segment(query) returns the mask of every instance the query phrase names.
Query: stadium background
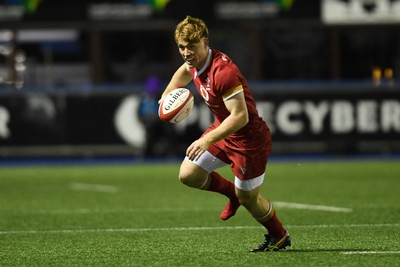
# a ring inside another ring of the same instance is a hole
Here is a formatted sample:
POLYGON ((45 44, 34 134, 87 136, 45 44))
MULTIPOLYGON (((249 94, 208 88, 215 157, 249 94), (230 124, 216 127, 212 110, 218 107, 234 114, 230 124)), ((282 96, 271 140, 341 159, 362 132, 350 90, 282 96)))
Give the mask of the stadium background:
POLYGON ((296 1, 287 0, 241 1, 86 1, 9 0, 0 2, 0 155, 2 159, 23 157, 74 156, 94 157, 98 156, 173 157, 182 154, 189 142, 198 136, 212 119, 197 95, 195 108, 187 120, 178 125, 166 125, 158 120, 156 111, 159 94, 174 71, 181 63, 172 35, 175 24, 188 14, 202 17, 209 26, 212 46, 230 55, 240 67, 254 90, 261 115, 268 121, 273 132, 275 155, 300 154, 357 155, 373 154, 392 155, 400 152, 400 34, 400 0, 368 1, 352 0, 296 1))

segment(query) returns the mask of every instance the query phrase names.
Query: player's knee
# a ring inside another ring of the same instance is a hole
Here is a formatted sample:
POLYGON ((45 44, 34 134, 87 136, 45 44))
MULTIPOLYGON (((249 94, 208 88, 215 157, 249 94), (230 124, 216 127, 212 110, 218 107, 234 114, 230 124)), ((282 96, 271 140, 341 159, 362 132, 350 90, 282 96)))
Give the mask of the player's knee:
POLYGON ((190 162, 191 161, 184 160, 182 163, 179 173, 178 177, 181 182, 186 185, 191 187, 198 188, 202 188, 207 180, 209 174, 204 170, 198 166, 190 162))
POLYGON ((196 178, 194 174, 189 172, 180 172, 178 177, 180 181, 184 184, 188 186, 194 187, 195 185, 196 178))
POLYGON ((182 183, 187 185, 190 181, 191 180, 190 175, 179 173, 178 178, 182 183))
POLYGON ((178 177, 181 182, 186 185, 192 187, 201 189, 202 185, 203 185, 207 178, 195 173, 191 172, 180 172, 179 176, 178 177))

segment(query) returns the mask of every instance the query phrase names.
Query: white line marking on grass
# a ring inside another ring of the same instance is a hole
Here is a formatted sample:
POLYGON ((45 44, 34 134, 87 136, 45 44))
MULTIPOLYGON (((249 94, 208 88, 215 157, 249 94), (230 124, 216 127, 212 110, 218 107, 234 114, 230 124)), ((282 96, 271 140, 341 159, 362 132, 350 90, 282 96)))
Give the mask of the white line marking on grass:
POLYGON ((312 205, 299 203, 279 202, 273 202, 273 205, 274 203, 276 207, 285 208, 301 209, 312 210, 326 211, 333 212, 343 212, 348 213, 354 211, 350 208, 336 207, 331 206, 317 205, 312 205))
MULTIPOLYGON (((114 228, 92 229, 70 229, 48 230, 20 230, 0 231, 0 235, 23 234, 64 234, 87 233, 110 233, 127 232, 136 233, 145 232, 168 231, 207 231, 230 230, 260 229, 264 228, 261 226, 230 226, 222 227, 216 226, 214 227, 181 227, 159 228, 114 228)), ((366 227, 400 227, 400 224, 357 224, 343 225, 336 224, 332 225, 289 225, 286 227, 291 228, 342 228, 355 227, 359 228, 366 227)))
POLYGON ((400 254, 400 251, 348 251, 346 252, 341 252, 341 254, 347 255, 368 254, 366 255, 371 254, 400 254))
POLYGON ((99 184, 91 184, 81 183, 73 182, 75 183, 71 183, 70 186, 73 190, 86 191, 102 192, 107 193, 116 193, 118 190, 118 188, 114 186, 99 184))

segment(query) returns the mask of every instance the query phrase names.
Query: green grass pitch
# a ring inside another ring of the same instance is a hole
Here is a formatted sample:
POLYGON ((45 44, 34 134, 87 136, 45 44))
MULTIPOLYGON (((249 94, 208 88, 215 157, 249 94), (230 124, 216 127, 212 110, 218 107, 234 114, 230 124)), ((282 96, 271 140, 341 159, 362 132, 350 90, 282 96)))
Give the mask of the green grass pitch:
MULTIPOLYGON (((5 167, 0 167, 0 266, 397 266, 400 262, 400 161, 386 161, 361 160, 356 161, 308 161, 270 162, 262 191, 276 206, 277 213, 292 236, 293 246, 284 251, 271 253, 250 253, 249 249, 260 244, 263 240, 264 229, 241 207, 236 216, 225 222, 218 218, 227 200, 221 195, 189 188, 180 183, 177 178, 179 164, 124 164, 5 167)), ((233 178, 228 167, 220 170, 226 177, 233 178)))

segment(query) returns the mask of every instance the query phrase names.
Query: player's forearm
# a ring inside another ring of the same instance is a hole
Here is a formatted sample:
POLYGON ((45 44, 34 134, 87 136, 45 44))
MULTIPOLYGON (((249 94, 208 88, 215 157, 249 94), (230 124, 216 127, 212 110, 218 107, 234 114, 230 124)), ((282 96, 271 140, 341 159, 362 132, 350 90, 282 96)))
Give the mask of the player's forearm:
POLYGON ((190 72, 185 64, 184 64, 179 68, 177 70, 172 77, 169 83, 164 91, 162 95, 162 98, 166 95, 171 91, 177 88, 184 87, 188 84, 189 84, 192 79, 191 73, 190 72))
POLYGON ((248 115, 246 112, 242 112, 244 113, 232 114, 229 116, 215 129, 206 134, 203 138, 206 138, 207 142, 211 144, 226 138, 230 135, 236 132, 243 127, 248 123, 248 115))

